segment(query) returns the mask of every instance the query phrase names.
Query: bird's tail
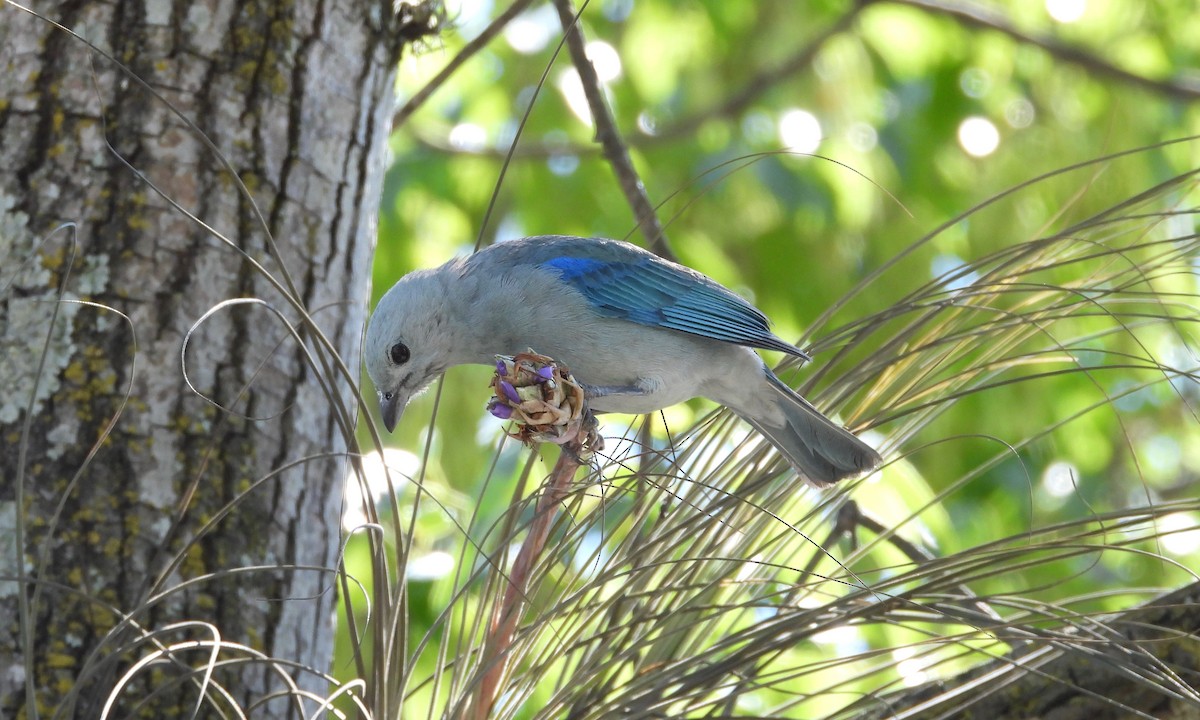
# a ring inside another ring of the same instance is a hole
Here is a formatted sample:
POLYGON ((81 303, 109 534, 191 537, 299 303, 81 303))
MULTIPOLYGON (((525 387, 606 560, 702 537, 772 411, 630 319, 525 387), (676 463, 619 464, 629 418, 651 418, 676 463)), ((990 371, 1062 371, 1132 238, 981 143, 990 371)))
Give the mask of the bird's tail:
POLYGON ((750 424, 770 441, 803 478, 818 487, 826 487, 840 480, 868 472, 879 466, 882 460, 876 451, 854 435, 825 416, 812 405, 768 371, 768 379, 777 396, 778 407, 783 411, 786 421, 784 427, 774 427, 750 419, 750 424))

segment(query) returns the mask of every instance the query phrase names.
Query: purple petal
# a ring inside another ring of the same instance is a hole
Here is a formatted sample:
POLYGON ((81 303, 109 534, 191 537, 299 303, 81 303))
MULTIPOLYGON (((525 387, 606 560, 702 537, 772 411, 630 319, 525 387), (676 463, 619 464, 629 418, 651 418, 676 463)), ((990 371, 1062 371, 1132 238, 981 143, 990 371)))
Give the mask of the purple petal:
POLYGON ((514 403, 520 403, 521 399, 513 385, 507 381, 501 380, 500 386, 508 400, 514 403))
POLYGON ((507 375, 508 370, 506 363, 502 360, 497 360, 496 365, 496 373, 502 376, 507 375))
POLYGON ((509 406, 500 402, 493 401, 489 403, 488 408, 489 412, 494 416, 500 419, 510 419, 513 413, 513 409, 509 406))
POLYGON ((545 382, 553 379, 554 368, 551 366, 544 366, 536 372, 540 382, 545 382))

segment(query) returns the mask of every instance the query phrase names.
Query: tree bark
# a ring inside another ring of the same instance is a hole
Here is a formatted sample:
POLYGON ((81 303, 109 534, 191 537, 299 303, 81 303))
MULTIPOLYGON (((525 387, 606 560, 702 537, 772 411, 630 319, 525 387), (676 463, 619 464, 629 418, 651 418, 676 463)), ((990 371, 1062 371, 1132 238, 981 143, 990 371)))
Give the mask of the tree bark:
POLYGON ((118 716, 192 716, 215 639, 226 643, 214 657, 229 664, 214 676, 229 698, 207 686, 202 716, 236 703, 258 717, 312 714, 284 677, 323 697, 332 651, 332 615, 344 452, 352 438, 353 393, 307 328, 294 340, 282 319, 304 329, 302 308, 356 374, 396 63, 407 35, 389 1, 330 2, 88 0, 42 4, 36 9, 112 56, 110 60, 53 24, 0 2, 0 438, 0 717, 97 717, 110 699, 118 716), (196 322, 220 301, 259 297, 266 305, 230 304, 196 327, 186 344, 186 383, 180 349, 196 322), (307 666, 307 671, 257 660, 255 653, 307 666))

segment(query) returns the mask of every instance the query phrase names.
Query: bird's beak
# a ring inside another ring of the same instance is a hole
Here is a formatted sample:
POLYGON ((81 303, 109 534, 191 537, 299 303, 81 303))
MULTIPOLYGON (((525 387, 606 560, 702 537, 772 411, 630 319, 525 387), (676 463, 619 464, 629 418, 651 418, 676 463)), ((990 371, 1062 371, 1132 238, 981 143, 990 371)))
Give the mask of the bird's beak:
POLYGON ((398 393, 381 393, 379 395, 381 417, 384 425, 389 433, 393 431, 398 422, 406 404, 406 398, 398 393))

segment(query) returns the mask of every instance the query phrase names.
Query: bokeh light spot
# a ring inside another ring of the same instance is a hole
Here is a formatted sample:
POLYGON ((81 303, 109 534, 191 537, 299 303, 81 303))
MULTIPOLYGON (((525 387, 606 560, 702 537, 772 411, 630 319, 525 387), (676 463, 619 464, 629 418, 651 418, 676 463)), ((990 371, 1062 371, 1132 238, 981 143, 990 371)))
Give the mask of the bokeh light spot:
POLYGON ((1046 493, 1055 498, 1063 498, 1076 491, 1076 485, 1079 475, 1077 468, 1071 463, 1059 460, 1049 464, 1042 473, 1041 483, 1046 493))
POLYGON ((1045 6, 1048 14, 1056 21, 1062 23, 1072 23, 1077 21, 1082 18, 1087 8, 1087 4, 1086 0, 1045 0, 1045 6))
POLYGON ((795 152, 810 153, 816 150, 822 140, 822 129, 816 116, 809 112, 799 109, 793 109, 784 113, 779 122, 779 138, 786 148, 795 152))
POLYGON ((960 146, 970 155, 977 157, 983 157, 991 154, 997 149, 1000 139, 998 129, 990 120, 977 116, 973 116, 964 120, 959 126, 957 134, 960 146))
POLYGON ((621 61, 619 55, 613 46, 603 41, 592 41, 587 44, 585 50, 587 58, 592 62, 600 82, 610 82, 620 77, 622 72, 621 61))
POLYGON ((521 14, 510 22, 504 29, 504 38, 516 52, 526 55, 536 53, 544 49, 560 30, 557 14, 552 5, 547 4, 521 14))

